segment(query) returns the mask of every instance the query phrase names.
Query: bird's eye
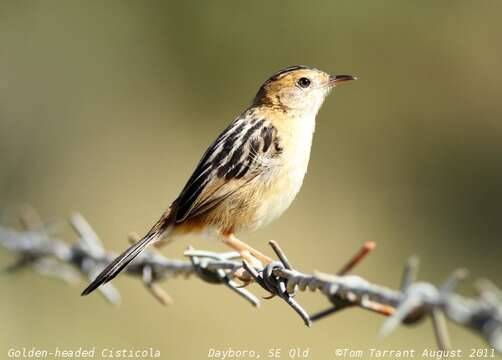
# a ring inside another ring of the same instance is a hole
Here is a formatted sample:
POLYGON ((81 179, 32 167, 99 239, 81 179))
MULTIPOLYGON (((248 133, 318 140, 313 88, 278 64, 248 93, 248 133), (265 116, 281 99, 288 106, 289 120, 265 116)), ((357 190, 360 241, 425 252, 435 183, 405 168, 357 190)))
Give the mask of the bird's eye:
POLYGON ((298 82, 297 82, 300 87, 305 88, 309 87, 311 83, 311 81, 307 78, 303 77, 299 79, 298 82))

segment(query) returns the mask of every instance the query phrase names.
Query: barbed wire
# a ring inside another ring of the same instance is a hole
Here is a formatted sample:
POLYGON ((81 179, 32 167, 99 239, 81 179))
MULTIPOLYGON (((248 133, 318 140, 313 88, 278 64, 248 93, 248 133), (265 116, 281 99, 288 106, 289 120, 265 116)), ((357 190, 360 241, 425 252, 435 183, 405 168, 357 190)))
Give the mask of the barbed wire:
MULTIPOLYGON (((175 277, 195 277, 212 284, 223 284, 255 307, 260 305, 259 299, 247 289, 247 284, 256 283, 270 293, 269 298, 277 296, 290 306, 302 319, 308 327, 314 322, 347 308, 357 307, 381 314, 387 317, 380 331, 380 336, 387 336, 401 324, 410 325, 415 324, 427 317, 431 317, 438 347, 444 351, 451 347, 446 325, 446 319, 470 329, 479 335, 498 352, 502 352, 502 291, 486 279, 477 281, 477 295, 470 299, 453 292, 460 280, 466 278, 467 272, 462 269, 454 271, 440 287, 427 282, 417 282, 418 260, 414 257, 410 258, 405 266, 400 288, 397 290, 375 284, 359 276, 349 273, 374 249, 374 243, 368 242, 346 263, 336 275, 320 273, 307 274, 295 269, 288 260, 285 253, 275 241, 269 242, 278 259, 262 269, 256 269, 240 259, 239 254, 232 252, 221 253, 197 250, 189 247, 185 253, 187 260, 169 259, 152 250, 146 251, 131 263, 124 272, 141 280, 149 292, 162 304, 171 304, 172 298, 159 286, 159 282, 175 277), (310 316, 296 299, 297 292, 308 290, 322 293, 332 304, 329 308, 310 316)), ((25 209, 20 216, 22 229, 17 229, 13 226, 0 225, 0 245, 17 255, 17 261, 4 270, 10 273, 29 267, 42 274, 59 278, 68 282, 79 282, 82 276, 91 281, 116 255, 105 250, 99 237, 83 216, 77 213, 70 216, 69 221, 78 238, 73 244, 60 240, 53 234, 50 223, 43 223, 33 209, 25 209)), ((106 300, 113 304, 120 302, 120 294, 112 284, 108 283, 98 289, 106 300)), ((129 237, 131 242, 137 241, 138 236, 132 233, 129 237)))

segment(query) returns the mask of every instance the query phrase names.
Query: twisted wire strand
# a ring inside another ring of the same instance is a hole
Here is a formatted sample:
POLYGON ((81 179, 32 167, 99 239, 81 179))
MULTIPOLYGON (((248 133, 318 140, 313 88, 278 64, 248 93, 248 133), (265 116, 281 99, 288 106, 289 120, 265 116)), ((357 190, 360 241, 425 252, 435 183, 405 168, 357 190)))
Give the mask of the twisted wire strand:
MULTIPOLYGON (((259 299, 235 280, 241 280, 246 285, 256 283, 270 293, 270 297, 278 296, 299 315, 308 327, 313 322, 347 308, 357 307, 387 316, 379 335, 387 336, 401 324, 411 325, 428 316, 432 317, 438 347, 447 350, 450 342, 443 318, 470 329, 481 337, 497 351, 502 353, 502 291, 487 280, 478 281, 476 298, 467 298, 453 292, 458 282, 467 276, 465 270, 456 270, 441 286, 415 281, 418 265, 417 259, 413 257, 406 264, 400 289, 396 290, 373 283, 350 272, 375 245, 367 244, 335 275, 320 273, 308 274, 294 268, 276 242, 270 242, 271 246, 279 260, 257 270, 241 260, 236 252, 219 253, 189 248, 184 254, 189 260, 170 259, 153 251, 146 251, 126 268, 125 273, 140 279, 151 294, 161 303, 165 305, 172 302, 171 297, 157 284, 172 277, 196 277, 208 283, 224 285, 257 308, 260 304, 259 299), (324 295, 331 303, 330 308, 310 316, 296 299, 297 292, 307 290, 316 291, 324 295)), ((75 282, 83 276, 91 281, 116 255, 105 250, 100 239, 82 215, 74 214, 68 219, 79 238, 72 245, 55 237, 40 220, 33 222, 33 212, 30 217, 22 217, 23 230, 17 230, 13 227, 0 225, 0 246, 17 255, 17 261, 4 270, 13 272, 32 266, 39 273, 60 278, 68 282, 75 282)), ((120 294, 111 283, 98 288, 105 299, 114 304, 120 301, 120 294)))

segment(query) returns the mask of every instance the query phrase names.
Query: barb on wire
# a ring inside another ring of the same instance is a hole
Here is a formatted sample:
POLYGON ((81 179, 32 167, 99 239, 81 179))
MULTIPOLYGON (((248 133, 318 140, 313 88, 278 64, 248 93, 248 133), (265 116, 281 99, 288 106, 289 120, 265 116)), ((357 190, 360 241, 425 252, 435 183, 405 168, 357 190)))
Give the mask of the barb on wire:
MULTIPOLYGON (((207 258, 200 258, 196 252, 189 252, 194 249, 190 246, 184 255, 188 256, 193 267, 193 270, 198 277, 207 282, 215 284, 223 284, 245 299, 252 305, 259 308, 260 302, 252 293, 241 287, 230 277, 228 273, 221 268, 217 268, 211 269, 207 267, 207 258)), ((228 253, 218 254, 218 257, 211 253, 210 257, 222 263, 239 255, 234 252, 228 253)))
POLYGON ((311 321, 308 314, 294 298, 294 286, 288 288, 287 283, 287 279, 277 276, 274 272, 275 270, 284 269, 292 270, 291 266, 285 255, 276 242, 272 241, 269 243, 281 261, 269 263, 263 270, 259 272, 248 264, 246 261, 243 261, 244 268, 253 278, 257 283, 272 295, 267 298, 270 299, 277 295, 287 303, 303 320, 306 326, 311 326, 311 321))
MULTIPOLYGON (((152 250, 147 250, 136 258, 124 271, 128 275, 138 278, 157 301, 164 305, 172 303, 171 297, 158 283, 177 276, 194 276, 207 283, 223 285, 257 308, 259 304, 258 298, 240 284, 248 285, 254 282, 269 292, 269 298, 277 296, 289 305, 302 319, 307 326, 340 310, 356 307, 386 316, 380 335, 387 336, 401 324, 412 325, 427 317, 431 318, 439 349, 449 349, 450 342, 445 319, 470 329, 480 336, 498 352, 502 352, 502 291, 488 280, 478 281, 476 297, 468 298, 454 293, 455 287, 468 273, 462 269, 453 272, 440 287, 427 282, 417 282, 418 260, 414 257, 410 258, 404 269, 400 289, 396 290, 372 283, 360 276, 349 274, 375 247, 374 242, 368 242, 334 275, 319 273, 308 274, 295 269, 277 242, 271 240, 270 244, 278 259, 262 269, 257 269, 240 259, 236 252, 219 253, 197 250, 189 247, 185 253, 188 260, 169 259, 152 250), (296 299, 297 293, 308 290, 321 292, 329 301, 332 307, 310 316, 296 299)), ((52 223, 44 223, 35 211, 25 207, 20 216, 21 230, 0 224, 0 246, 17 255, 17 260, 4 269, 10 274, 28 267, 44 275, 53 276, 71 282, 82 276, 88 281, 93 279, 116 255, 106 251, 99 237, 82 215, 74 214, 68 219, 78 238, 73 244, 59 240, 53 233, 52 223)), ((100 287, 101 294, 114 305, 120 300, 120 294, 112 284, 100 287)), ((130 241, 137 241, 137 235, 130 235, 130 241)))

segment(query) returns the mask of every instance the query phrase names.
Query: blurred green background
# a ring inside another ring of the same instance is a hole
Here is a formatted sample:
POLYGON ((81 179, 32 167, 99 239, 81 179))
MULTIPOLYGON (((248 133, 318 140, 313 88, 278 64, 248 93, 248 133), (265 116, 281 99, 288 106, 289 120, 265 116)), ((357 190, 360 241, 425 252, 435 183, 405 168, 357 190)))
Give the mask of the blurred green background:
MULTIPOLYGON (((294 64, 308 64, 329 72, 356 74, 360 80, 337 89, 327 100, 319 115, 309 171, 302 191, 289 211, 271 226, 240 237, 268 253, 267 239, 278 240, 298 269, 335 272, 365 240, 376 240, 378 248, 355 272, 385 286, 398 286, 405 259, 414 253, 421 257, 420 278, 439 283, 456 267, 467 267, 474 278, 486 277, 501 285, 502 187, 502 82, 501 1, 252 1, 1 1, 0 9, 0 206, 13 214, 20 204, 31 203, 46 219, 62 217, 77 209, 89 219, 110 250, 119 251, 126 247, 126 233, 146 231, 181 188, 206 147, 225 126, 248 105, 261 83, 276 70, 294 64)), ((41 347, 156 348, 169 359, 205 359, 209 348, 251 349, 265 353, 270 348, 311 347, 311 359, 331 359, 336 347, 398 349, 436 347, 429 321, 412 328, 401 328, 384 342, 376 337, 384 318, 358 310, 350 310, 324 320, 307 330, 293 312, 277 299, 264 302, 258 311, 225 289, 193 280, 174 279, 163 285, 177 302, 167 309, 157 304, 138 282, 123 276, 114 281, 124 297, 121 305, 113 309, 100 296, 78 297, 86 281, 75 287, 28 272, 0 277, 0 353, 12 347, 41 347)), ((219 242, 193 236, 161 251, 170 257, 181 257, 188 243, 202 249, 223 250, 219 242)), ((468 331, 450 324, 454 348, 487 347, 468 331)), ((312 312, 327 306, 323 297, 304 293, 299 299, 312 312)), ((12 255, 1 251, 0 264, 10 263, 12 255)), ((472 295, 473 280, 459 290, 472 295)), ((70 231, 62 234, 71 241, 70 231)))

